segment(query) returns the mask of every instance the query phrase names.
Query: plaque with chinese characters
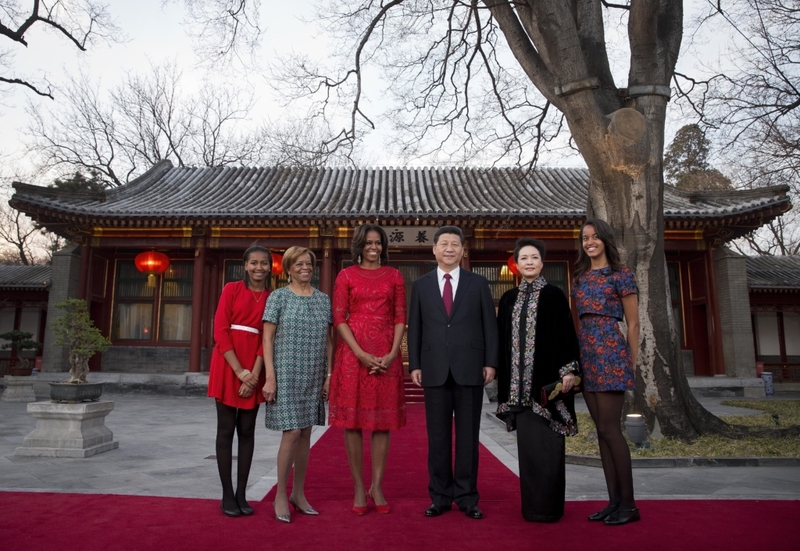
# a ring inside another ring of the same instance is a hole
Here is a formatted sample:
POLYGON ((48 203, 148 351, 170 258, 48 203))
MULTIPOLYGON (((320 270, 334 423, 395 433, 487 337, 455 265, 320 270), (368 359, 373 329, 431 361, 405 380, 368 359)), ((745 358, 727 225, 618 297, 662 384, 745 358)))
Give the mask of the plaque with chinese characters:
POLYGON ((388 238, 389 246, 393 248, 398 247, 433 247, 433 237, 437 229, 436 227, 392 226, 384 226, 383 228, 386 232, 388 238))

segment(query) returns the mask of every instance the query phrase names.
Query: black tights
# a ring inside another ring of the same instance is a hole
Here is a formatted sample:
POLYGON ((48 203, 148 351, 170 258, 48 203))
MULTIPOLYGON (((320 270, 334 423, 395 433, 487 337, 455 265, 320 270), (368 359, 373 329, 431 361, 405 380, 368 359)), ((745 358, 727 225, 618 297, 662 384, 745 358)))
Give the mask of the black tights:
POLYGON ((597 428, 598 440, 602 465, 611 504, 619 504, 622 509, 635 508, 630 452, 628 445, 621 431, 621 417, 625 397, 624 392, 594 392, 584 391, 584 398, 592 418, 597 428))
POLYGON ((228 406, 218 401, 216 403, 218 421, 216 443, 216 453, 218 469, 223 491, 223 505, 229 509, 247 505, 246 498, 246 488, 254 451, 254 438, 256 421, 259 407, 251 409, 242 409, 228 406), (237 488, 234 494, 232 482, 232 452, 234 432, 238 435, 237 488))

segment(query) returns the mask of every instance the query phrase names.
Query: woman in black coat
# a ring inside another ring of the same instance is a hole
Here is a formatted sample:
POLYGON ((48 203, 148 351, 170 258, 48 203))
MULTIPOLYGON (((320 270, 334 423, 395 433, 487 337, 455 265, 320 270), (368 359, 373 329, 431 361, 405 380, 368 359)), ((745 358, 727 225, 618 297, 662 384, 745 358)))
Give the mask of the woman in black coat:
POLYGON ((516 242, 514 257, 522 277, 521 285, 504 293, 499 303, 498 326, 501 352, 497 371, 498 389, 498 417, 505 421, 510 431, 517 429, 518 453, 523 517, 528 521, 555 522, 563 516, 565 497, 565 436, 578 433, 574 405, 574 392, 579 386, 579 346, 567 298, 559 288, 548 284, 541 275, 546 250, 543 242, 529 238, 522 238, 516 242), (561 382, 561 389, 567 389, 567 394, 541 389, 561 382))

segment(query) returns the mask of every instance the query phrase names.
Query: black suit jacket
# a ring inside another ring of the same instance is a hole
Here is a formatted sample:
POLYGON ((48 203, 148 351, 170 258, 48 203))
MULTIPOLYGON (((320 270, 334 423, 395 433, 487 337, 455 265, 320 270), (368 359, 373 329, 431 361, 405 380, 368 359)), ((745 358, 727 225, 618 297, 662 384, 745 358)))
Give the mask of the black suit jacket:
POLYGON ((496 367, 498 363, 498 337, 494 305, 487 280, 483 277, 461 268, 450 317, 446 315, 437 280, 437 270, 432 271, 416 280, 412 288, 408 322, 408 336, 409 370, 422 369, 422 384, 427 387, 443 385, 451 371, 456 384, 467 386, 483 385, 483 366, 496 367))

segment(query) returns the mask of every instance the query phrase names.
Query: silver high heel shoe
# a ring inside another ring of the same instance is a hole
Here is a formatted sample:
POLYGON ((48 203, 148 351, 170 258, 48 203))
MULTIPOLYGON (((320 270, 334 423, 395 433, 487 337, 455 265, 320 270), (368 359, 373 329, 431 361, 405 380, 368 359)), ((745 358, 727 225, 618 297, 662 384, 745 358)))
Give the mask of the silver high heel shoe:
POLYGON ((294 507, 296 511, 298 511, 303 514, 313 516, 318 516, 319 512, 309 506, 308 510, 300 508, 294 500, 291 495, 289 498, 289 503, 294 507))
POLYGON ((286 523, 290 523, 291 519, 290 514, 282 515, 278 515, 277 512, 275 502, 273 502, 273 509, 275 513, 275 519, 280 522, 286 523))

